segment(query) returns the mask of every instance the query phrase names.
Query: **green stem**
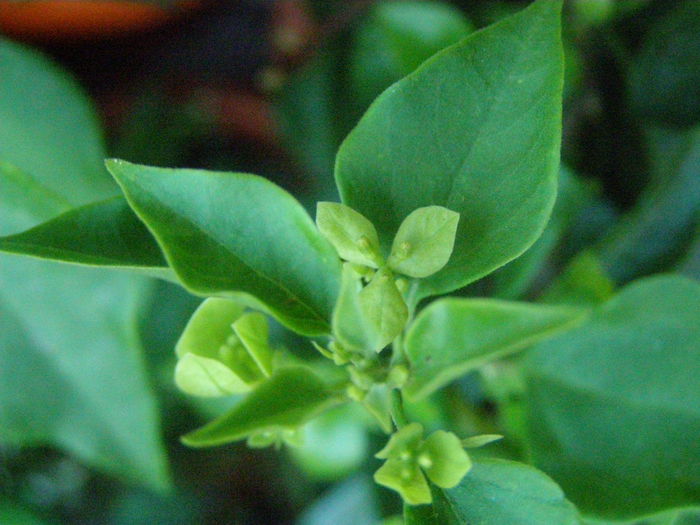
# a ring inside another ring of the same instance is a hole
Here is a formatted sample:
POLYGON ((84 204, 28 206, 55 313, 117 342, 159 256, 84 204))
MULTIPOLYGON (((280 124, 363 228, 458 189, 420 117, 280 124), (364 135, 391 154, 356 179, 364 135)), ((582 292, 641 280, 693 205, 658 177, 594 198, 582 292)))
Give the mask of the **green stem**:
POLYGON ((398 430, 405 426, 409 424, 409 422, 405 414, 403 404, 402 394, 399 389, 395 389, 391 391, 391 415, 395 425, 398 430))

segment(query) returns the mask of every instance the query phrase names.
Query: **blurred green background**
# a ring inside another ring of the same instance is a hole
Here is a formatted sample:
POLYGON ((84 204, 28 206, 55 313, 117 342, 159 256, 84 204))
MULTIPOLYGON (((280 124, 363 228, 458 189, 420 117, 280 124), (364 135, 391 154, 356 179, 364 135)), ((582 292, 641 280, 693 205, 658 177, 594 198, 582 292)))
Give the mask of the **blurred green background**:
MULTIPOLYGON (((241 171, 262 174, 293 193, 312 213, 317 200, 338 200, 332 175, 335 149, 376 96, 435 52, 525 6, 529 2, 500 0, 426 1, 311 0, 169 1, 43 1, 0 2, 0 172, 0 235, 15 233, 63 210, 116 192, 100 162, 106 155, 152 165, 241 171), (34 196, 22 180, 27 173, 50 190, 34 196)), ((372 524, 401 513, 398 499, 371 481, 385 437, 360 410, 344 406, 310 424, 301 449, 251 450, 241 444, 195 451, 181 445, 178 437, 228 408, 236 399, 204 403, 180 394, 173 385, 174 344, 198 301, 171 284, 4 255, 0 257, 0 523, 154 524, 372 524)), ((526 254, 460 294, 532 300, 563 271, 589 273, 596 260, 617 286, 655 272, 676 271, 700 279, 700 2, 693 0, 566 0, 564 15, 566 70, 560 195, 548 228, 526 254)), ((428 429, 449 427, 459 434, 504 432, 508 439, 487 452, 521 460, 520 407, 502 369, 494 383, 487 373, 469 375, 411 410, 428 429)), ((277 327, 274 339, 302 357, 314 356, 308 343, 277 327)))

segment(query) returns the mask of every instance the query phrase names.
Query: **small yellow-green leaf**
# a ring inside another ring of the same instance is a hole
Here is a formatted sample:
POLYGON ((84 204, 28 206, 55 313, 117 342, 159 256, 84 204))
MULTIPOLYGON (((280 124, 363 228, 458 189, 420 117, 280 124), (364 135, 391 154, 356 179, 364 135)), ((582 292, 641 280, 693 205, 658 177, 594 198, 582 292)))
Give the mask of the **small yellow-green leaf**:
POLYGON ((272 351, 268 343, 269 331, 267 321, 264 315, 257 312, 244 314, 233 323, 233 329, 238 337, 245 347, 257 366, 264 375, 269 377, 272 372, 272 351))
POLYGON ((244 308, 240 303, 231 300, 218 298, 209 298, 202 302, 192 316, 179 340, 176 345, 176 353, 179 358, 184 357, 186 353, 217 359, 220 346, 224 344, 229 336, 233 334, 231 324, 243 314, 244 308))
POLYGON ((339 297, 333 313, 332 322, 333 334, 344 347, 362 352, 368 349, 372 346, 371 334, 367 331, 367 327, 361 307, 359 297, 362 287, 361 278, 349 264, 344 264, 342 272, 342 277, 339 297))
POLYGON ((410 423, 393 434, 384 448, 374 455, 380 459, 386 459, 394 456, 401 457, 407 453, 416 452, 423 436, 423 427, 418 423, 410 423))
POLYGON ((178 361, 175 370, 175 382, 179 389, 188 394, 203 397, 219 397, 239 393, 246 393, 252 388, 232 371, 229 367, 217 360, 192 353, 188 353, 178 361))
POLYGON ((459 213, 450 210, 441 206, 427 206, 415 210, 408 215, 401 224, 394 239, 388 264, 395 271, 412 277, 419 278, 430 276, 444 267, 449 260, 453 250, 459 219, 459 213))
POLYGON ((392 489, 398 492, 406 503, 412 505, 426 504, 431 503, 432 499, 430 488, 420 467, 414 462, 408 462, 397 459, 390 459, 385 462, 383 466, 375 472, 374 479, 377 483, 392 489))
POLYGON ((467 473, 471 469, 472 463, 459 438, 454 433, 439 430, 430 434, 423 444, 419 453, 418 462, 432 482, 439 487, 447 489, 455 487, 467 473))
POLYGON ((401 332, 405 326, 408 318, 408 310, 402 296, 397 287, 391 274, 388 270, 382 269, 377 272, 370 283, 359 293, 359 304, 368 328, 372 335, 372 350, 379 351, 394 340, 401 332))
POLYGON ((343 204, 330 202, 318 202, 317 207, 316 223, 320 231, 335 248, 341 258, 347 261, 375 268, 380 264, 381 260, 378 236, 375 228, 369 220, 351 208, 343 204))
POLYGON ((376 420, 382 430, 386 433, 390 433, 393 425, 390 412, 391 407, 390 390, 385 384, 374 384, 365 395, 362 401, 364 407, 376 420))

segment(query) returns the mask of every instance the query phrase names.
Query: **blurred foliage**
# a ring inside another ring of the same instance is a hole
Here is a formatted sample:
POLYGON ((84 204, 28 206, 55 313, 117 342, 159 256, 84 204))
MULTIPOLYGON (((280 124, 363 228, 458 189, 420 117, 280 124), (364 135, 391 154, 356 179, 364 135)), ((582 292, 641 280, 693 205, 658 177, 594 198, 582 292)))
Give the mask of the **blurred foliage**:
MULTIPOLYGON (((220 168, 261 173, 295 193, 305 203, 337 199, 332 177, 335 152, 375 96, 439 50, 528 4, 523 0, 385 1, 371 2, 246 0, 235 5, 208 3, 175 18, 160 29, 106 36, 96 33, 73 42, 26 38, 63 63, 63 67, 4 39, 0 47, 0 232, 10 234, 77 205, 110 195, 116 189, 102 168, 102 157, 113 156, 156 165, 220 168), (276 22, 301 39, 296 54, 275 47, 271 20, 283 2, 293 15, 276 22), (77 83, 63 68, 81 76, 77 83)), ((385 440, 374 424, 352 411, 333 411, 308 427, 306 445, 287 453, 248 450, 237 445, 196 452, 181 446, 178 438, 237 401, 195 403, 177 392, 172 383, 175 341, 199 301, 166 282, 147 282, 101 270, 68 268, 3 254, 0 265, 0 523, 178 524, 201 523, 370 524, 402 512, 392 494, 375 486, 368 475, 380 465, 368 452, 380 449, 385 440), (174 484, 166 494, 153 489, 167 483, 166 455, 174 484), (17 276, 36 266, 32 284, 17 276), (90 312, 95 324, 85 325, 80 312, 90 312)), ((656 272, 680 271, 698 280, 700 271, 700 4, 695 0, 569 0, 565 6, 564 46, 566 57, 563 158, 558 201, 544 234, 530 250, 489 277, 458 293, 511 299, 539 297, 542 302, 596 303, 618 285, 656 272)), ((508 431, 515 437, 492 448, 506 459, 524 459, 517 438, 523 434, 523 383, 509 360, 466 377, 408 410, 428 428, 448 427, 468 433, 508 431)), ((633 524, 697 523, 697 510, 673 510, 633 524)), ((284 345, 302 359, 314 354, 294 336, 273 329, 274 345, 284 345)))

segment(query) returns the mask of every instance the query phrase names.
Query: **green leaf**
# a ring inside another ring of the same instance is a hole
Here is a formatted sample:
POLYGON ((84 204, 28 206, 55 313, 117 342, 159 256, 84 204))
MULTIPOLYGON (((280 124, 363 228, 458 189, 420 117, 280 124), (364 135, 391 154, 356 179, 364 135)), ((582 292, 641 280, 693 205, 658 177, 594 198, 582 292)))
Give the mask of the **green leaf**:
POLYGON ((379 459, 387 459, 391 457, 401 458, 407 452, 414 452, 418 447, 422 439, 423 433, 423 427, 418 423, 411 423, 393 433, 385 447, 374 455, 379 459))
POLYGON ((425 476, 416 462, 407 463, 397 459, 391 458, 384 463, 374 474, 374 480, 379 484, 397 491, 405 502, 412 505, 419 505, 431 502, 431 491, 425 476))
POLYGON ((316 223, 320 231, 336 249, 340 257, 346 261, 374 268, 378 268, 381 263, 381 257, 379 253, 379 243, 376 230, 372 224, 363 216, 347 206, 339 203, 325 202, 318 202, 317 207, 316 223))
POLYGON ((524 296, 536 282, 537 277, 546 272, 548 259, 557 254, 557 249, 571 226, 581 214, 585 206, 589 205, 594 195, 594 188, 583 179, 561 165, 559 175, 559 181, 557 197, 550 219, 540 237, 524 254, 493 273, 489 278, 492 283, 492 290, 490 295, 496 298, 512 300, 524 296))
POLYGON ((5 211, 2 216, 3 221, 0 225, 0 235, 4 235, 33 226, 39 221, 47 220, 71 208, 69 202, 62 196, 54 192, 14 165, 0 161, 0 203, 5 211))
POLYGON ((688 508, 686 509, 674 509, 654 515, 622 522, 615 520, 615 521, 591 519, 584 519, 581 525, 697 525, 700 521, 700 508, 688 508))
POLYGON ((272 364, 272 354, 267 344, 268 330, 266 319, 260 313, 244 313, 244 306, 238 302, 219 298, 207 298, 195 311, 176 345, 176 353, 179 359, 175 371, 175 381, 179 388, 188 394, 207 397, 214 397, 250 391, 254 384, 271 374, 272 364))
POLYGON ((341 292, 333 317, 333 332, 343 346, 361 352, 378 352, 394 340, 403 329, 408 319, 407 307, 390 273, 385 269, 377 271, 369 284, 363 288, 360 277, 347 263, 343 269, 341 292))
POLYGON ((561 128, 562 57, 560 38, 560 1, 540 0, 513 17, 473 34, 425 62, 418 70, 382 93, 341 146, 336 160, 336 179, 343 202, 368 218, 376 226, 383 249, 387 251, 403 219, 417 208, 438 204, 461 214, 454 252, 446 267, 420 284, 420 296, 444 293, 460 287, 488 273, 524 252, 541 234, 555 199, 561 128))
POLYGON ((333 248, 318 232, 303 208, 287 193, 265 179, 248 174, 154 168, 112 160, 106 164, 121 186, 131 206, 154 234, 169 263, 183 284, 193 293, 245 298, 249 302, 268 311, 288 327, 306 335, 327 334, 339 284, 340 264, 333 248))
POLYGON ((394 340, 402 331, 408 319, 408 309, 398 288, 390 272, 380 269, 365 288, 359 292, 359 301, 366 325, 372 335, 372 350, 379 351, 394 340))
POLYGON ((93 266, 103 266, 125 268, 142 274, 175 280, 156 242, 141 221, 136 217, 123 198, 117 197, 72 209, 24 232, 0 238, 0 252, 29 255, 50 260, 93 266))
POLYGON ((471 468, 472 463, 459 438, 454 433, 437 430, 427 437, 421 448, 420 454, 425 454, 427 458, 418 458, 419 463, 432 483, 441 488, 453 488, 459 483, 471 468))
POLYGON ((0 265, 0 405, 0 442, 23 446, 55 445, 94 467, 139 483, 162 489, 168 482, 167 468, 158 430, 158 411, 143 365, 135 322, 142 296, 148 292, 147 283, 126 275, 109 274, 96 269, 61 266, 37 260, 3 256, 0 265))
POLYGON ((584 325, 535 347, 525 362, 528 414, 528 436, 533 461, 561 484, 569 497, 586 513, 612 519, 628 518, 700 502, 700 392, 700 283, 678 276, 659 276, 638 281, 626 287, 614 298, 597 309, 584 325))
POLYGON ((472 468, 455 489, 445 490, 433 487, 433 509, 425 511, 418 510, 419 517, 407 519, 407 523, 418 525, 461 525, 468 524, 491 525, 578 525, 579 521, 576 509, 565 497, 560 488, 547 476, 533 467, 516 462, 497 459, 483 459, 475 462, 472 468))
MULTIPOLYGON (((0 261, 0 442, 21 446, 56 446, 93 467, 160 490, 169 483, 166 461, 159 434, 156 403, 145 372, 136 330, 136 316, 143 297, 149 290, 146 281, 90 268, 67 267, 38 260, 2 255, 0 261), (17 395, 28 391, 32 395, 17 395)), ((69 207, 68 200, 22 170, 0 163, 0 199, 0 234, 8 235, 60 214, 69 207)))
POLYGON ((208 298, 202 302, 192 315, 176 345, 175 350, 179 359, 190 353, 211 358, 217 357, 220 346, 224 344, 229 336, 233 335, 232 324, 243 315, 244 307, 240 302, 219 298, 208 298))
POLYGON ((461 443, 464 448, 479 448, 486 445, 496 441, 500 440, 505 436, 497 434, 482 434, 469 437, 461 440, 461 443))
POLYGON ((250 357, 254 360, 255 364, 262 374, 269 377, 272 372, 272 361, 273 355, 268 343, 269 333, 269 328, 265 316, 257 312, 251 312, 243 315, 233 323, 233 330, 247 350, 250 357))
POLYGON ((82 90, 69 75, 35 51, 4 39, 0 39, 0 138, 0 160, 13 164, 73 205, 86 203, 116 194, 117 189, 102 166, 105 155, 98 117, 82 90))
POLYGON ((240 377, 228 366, 217 359, 206 357, 192 353, 188 353, 178 360, 175 370, 174 380, 180 390, 190 395, 202 397, 219 397, 248 392, 251 388, 249 384, 240 377))
POLYGON ((401 224, 393 242, 388 264, 393 270, 411 277, 420 278, 428 277, 443 268, 447 263, 452 253, 460 214, 439 206, 429 206, 415 210, 408 215, 401 224))
POLYGON ((411 376, 404 390, 411 399, 416 400, 425 396, 471 370, 485 363, 524 349, 538 341, 551 337, 560 331, 570 328, 585 316, 585 310, 567 307, 549 306, 485 299, 470 299, 446 298, 435 301, 419 314, 409 329, 405 341, 406 354, 411 364, 411 376))
POLYGON ((353 269, 350 264, 343 264, 341 286, 338 301, 333 313, 332 324, 334 337, 346 348, 362 352, 366 350, 373 351, 376 345, 365 319, 365 315, 360 304, 359 295, 362 290, 362 283, 361 278, 353 269))
POLYGON ((332 394, 323 382, 309 368, 299 367, 291 367, 278 370, 273 376, 262 384, 229 412, 205 426, 182 437, 183 444, 194 447, 215 446, 243 439, 255 432, 278 428, 287 429, 295 429, 320 413, 335 402, 332 394))

